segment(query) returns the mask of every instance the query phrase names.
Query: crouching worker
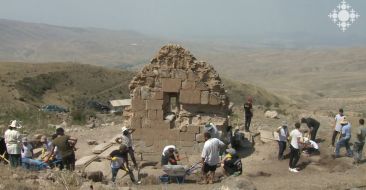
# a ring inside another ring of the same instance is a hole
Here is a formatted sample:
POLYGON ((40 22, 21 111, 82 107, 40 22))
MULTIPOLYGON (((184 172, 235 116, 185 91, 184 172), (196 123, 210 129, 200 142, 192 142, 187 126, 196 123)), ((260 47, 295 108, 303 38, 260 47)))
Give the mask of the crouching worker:
POLYGON ((108 157, 106 158, 109 160, 111 160, 111 165, 112 178, 112 182, 115 182, 119 169, 121 169, 129 173, 132 181, 135 182, 134 178, 132 178, 130 173, 132 173, 129 168, 128 161, 128 148, 125 144, 121 144, 123 145, 120 145, 119 149, 112 151, 108 157))
POLYGON ((237 153, 234 149, 231 148, 226 150, 227 153, 222 161, 223 166, 225 173, 226 176, 230 176, 232 175, 237 176, 242 174, 242 163, 240 158, 237 153))
POLYGON ((161 166, 170 164, 171 165, 177 165, 177 161, 180 161, 179 153, 176 147, 177 146, 171 145, 167 145, 169 146, 164 147, 162 154, 161 162, 161 166))
POLYGON ((303 153, 310 155, 308 156, 314 155, 318 155, 320 154, 319 150, 319 146, 316 142, 309 139, 305 137, 303 139, 304 144, 303 153))

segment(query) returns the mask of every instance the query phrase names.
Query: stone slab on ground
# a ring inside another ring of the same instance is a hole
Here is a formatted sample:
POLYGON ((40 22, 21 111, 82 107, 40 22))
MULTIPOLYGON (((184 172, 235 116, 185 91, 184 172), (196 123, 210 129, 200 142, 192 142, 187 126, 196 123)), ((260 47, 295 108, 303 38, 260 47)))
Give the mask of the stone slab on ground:
MULTIPOLYGON (((102 171, 106 178, 109 179, 111 178, 111 172, 110 161, 108 160, 103 160, 99 161, 95 161, 91 163, 86 167, 85 168, 84 172, 89 172, 102 171)), ((118 172, 118 174, 120 173, 124 173, 122 172, 118 172)), ((121 175, 116 175, 119 176, 123 176, 121 175)))
POLYGON ((96 154, 100 154, 101 153, 113 145, 113 144, 109 142, 107 143, 102 143, 93 148, 93 151, 92 152, 96 154))
POLYGON ((275 139, 272 131, 260 130, 259 129, 261 140, 261 141, 265 142, 269 142, 277 140, 275 139))
POLYGON ((96 159, 97 159, 97 156, 95 155, 88 155, 90 156, 85 156, 79 159, 75 162, 75 167, 79 169, 87 167, 88 165, 96 159))

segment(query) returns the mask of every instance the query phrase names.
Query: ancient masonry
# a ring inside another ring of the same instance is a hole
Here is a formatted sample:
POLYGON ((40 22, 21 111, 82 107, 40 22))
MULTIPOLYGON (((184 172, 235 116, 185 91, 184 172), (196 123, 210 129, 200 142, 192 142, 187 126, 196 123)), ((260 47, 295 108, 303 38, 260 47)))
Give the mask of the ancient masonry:
POLYGON ((183 148, 193 147, 194 145, 203 141, 202 126, 210 122, 215 124, 219 130, 224 130, 228 123, 228 113, 229 101, 219 75, 212 66, 205 62, 199 61, 188 51, 178 45, 166 45, 160 49, 156 57, 152 59, 150 64, 146 65, 133 79, 130 84, 130 95, 132 100, 131 107, 124 112, 125 121, 128 126, 136 129, 133 138, 144 142, 146 147, 154 147, 155 151, 161 151, 164 145, 174 144, 183 148))

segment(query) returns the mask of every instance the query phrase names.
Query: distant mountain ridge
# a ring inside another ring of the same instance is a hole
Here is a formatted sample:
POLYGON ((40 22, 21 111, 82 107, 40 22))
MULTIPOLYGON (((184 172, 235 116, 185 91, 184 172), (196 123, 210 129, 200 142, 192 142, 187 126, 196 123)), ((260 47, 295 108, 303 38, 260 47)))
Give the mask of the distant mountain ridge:
POLYGON ((133 31, 117 31, 95 28, 85 28, 67 27, 44 24, 32 23, 0 19, 0 61, 17 61, 38 62, 61 61, 80 62, 92 64, 113 66, 114 65, 133 65, 144 62, 147 62, 146 57, 151 57, 157 44, 161 43, 158 39, 154 39, 143 35, 133 31))

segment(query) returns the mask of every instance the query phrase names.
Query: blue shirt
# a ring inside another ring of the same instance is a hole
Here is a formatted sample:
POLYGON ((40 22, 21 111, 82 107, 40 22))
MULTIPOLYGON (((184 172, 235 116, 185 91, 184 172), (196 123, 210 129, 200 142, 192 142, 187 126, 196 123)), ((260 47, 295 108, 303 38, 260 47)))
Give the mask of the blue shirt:
POLYGON ((350 139, 351 137, 351 126, 349 122, 348 124, 342 127, 342 136, 343 134, 345 139, 350 139))

